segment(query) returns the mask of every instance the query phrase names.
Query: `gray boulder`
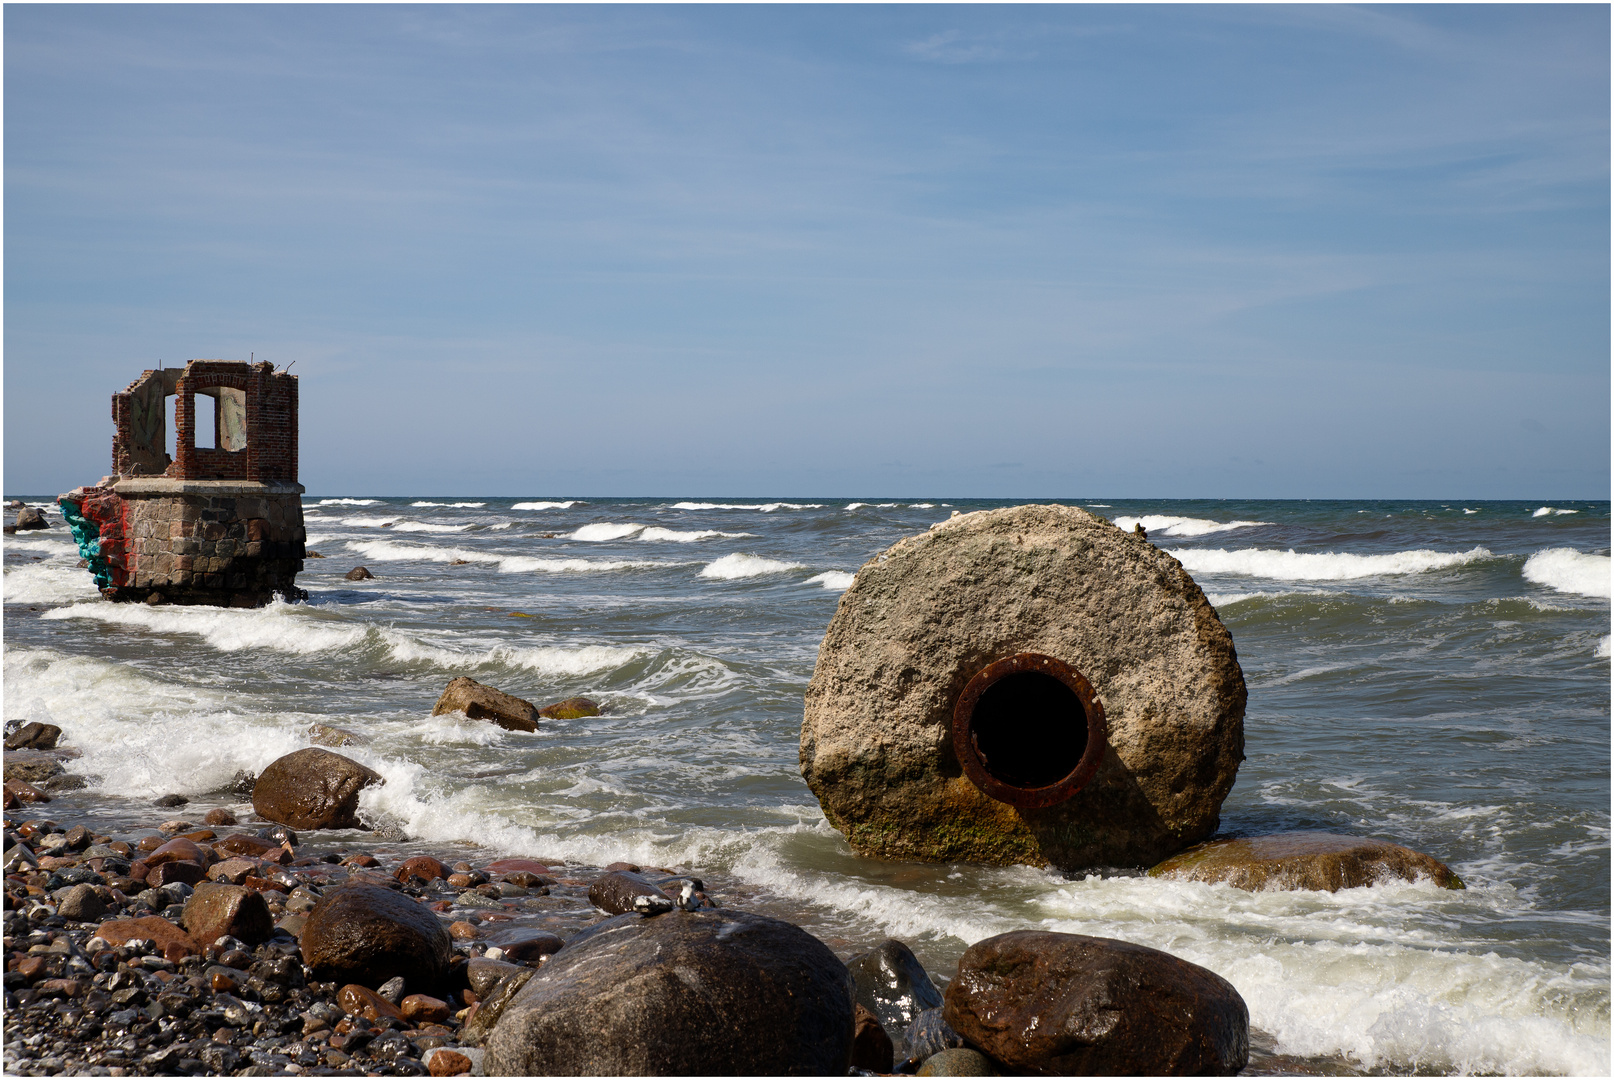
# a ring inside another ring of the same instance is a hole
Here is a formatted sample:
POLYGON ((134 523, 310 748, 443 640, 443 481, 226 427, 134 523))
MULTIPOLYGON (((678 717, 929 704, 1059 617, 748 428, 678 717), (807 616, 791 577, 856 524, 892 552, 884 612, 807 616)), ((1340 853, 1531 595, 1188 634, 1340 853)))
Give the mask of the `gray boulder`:
POLYGON ((577 937, 538 969, 508 1006, 487 1039, 483 1072, 493 1075, 845 1075, 851 1059, 854 1009, 852 980, 845 967, 824 944, 787 922, 727 909, 705 909, 643 917, 632 913, 615 917, 577 937))
POLYGON ((1103 865, 1149 865, 1213 833, 1243 754, 1245 687, 1231 637, 1181 563, 1145 540, 1081 509, 1047 504, 963 514, 898 543, 862 566, 828 627, 806 697, 800 747, 801 772, 829 819, 861 854, 893 859, 1046 865, 1072 869, 1103 865))
POLYGON ((15 523, 15 528, 19 531, 45 529, 50 527, 50 523, 45 517, 42 511, 36 508, 25 507, 17 511, 15 523))

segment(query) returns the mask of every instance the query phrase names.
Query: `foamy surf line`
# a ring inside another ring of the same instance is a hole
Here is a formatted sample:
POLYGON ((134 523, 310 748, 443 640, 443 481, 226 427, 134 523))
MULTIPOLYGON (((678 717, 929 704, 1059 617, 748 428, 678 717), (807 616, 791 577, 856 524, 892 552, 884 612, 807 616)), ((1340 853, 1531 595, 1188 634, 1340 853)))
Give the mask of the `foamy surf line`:
POLYGON ((1451 553, 1422 549, 1375 555, 1330 552, 1324 553, 1303 553, 1265 549, 1175 549, 1167 551, 1192 573, 1228 574, 1287 581, 1318 580, 1349 580, 1378 576, 1407 575, 1454 568, 1496 557, 1487 548, 1477 547, 1465 552, 1451 553))
POLYGON ((1159 515, 1144 515, 1136 517, 1122 516, 1112 519, 1115 526, 1130 532, 1140 523, 1148 533, 1159 533, 1169 536, 1201 536, 1248 528, 1271 525, 1271 522, 1238 520, 1229 522, 1218 522, 1213 520, 1159 515))
POLYGON ((634 523, 594 523, 581 527, 567 535, 568 539, 589 542, 600 542, 631 539, 654 542, 689 542, 717 538, 740 538, 754 536, 749 533, 712 530, 697 530, 683 531, 634 523))
POLYGON ((1563 593, 1602 598, 1611 598, 1611 557, 1586 553, 1567 548, 1553 548, 1536 552, 1527 559, 1521 572, 1526 580, 1563 593))
POLYGON ((822 509, 827 504, 799 504, 783 502, 777 502, 761 504, 726 504, 695 502, 680 502, 672 504, 671 509, 684 510, 746 510, 770 513, 783 509, 797 510, 804 509, 822 509))
POLYGON ((617 560, 551 559, 528 556, 506 555, 460 548, 430 547, 378 540, 374 541, 348 541, 345 546, 373 561, 421 561, 445 563, 460 561, 492 566, 502 573, 587 573, 662 568, 689 564, 651 560, 617 560))
POLYGON ((730 580, 754 577, 806 568, 804 564, 783 561, 742 553, 732 553, 715 560, 700 571, 699 576, 703 578, 730 580))

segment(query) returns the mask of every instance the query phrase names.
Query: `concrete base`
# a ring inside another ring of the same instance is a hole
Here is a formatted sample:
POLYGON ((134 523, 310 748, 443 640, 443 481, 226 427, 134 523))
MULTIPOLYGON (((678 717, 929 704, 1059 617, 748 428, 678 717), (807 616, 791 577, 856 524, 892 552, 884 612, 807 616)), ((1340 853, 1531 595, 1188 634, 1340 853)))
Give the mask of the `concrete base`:
POLYGON ((112 600, 245 607, 263 606, 277 596, 289 601, 307 597, 295 584, 295 575, 301 570, 305 538, 301 502, 302 486, 294 482, 208 481, 149 477, 108 478, 98 485, 76 489, 57 500, 103 595, 112 600))

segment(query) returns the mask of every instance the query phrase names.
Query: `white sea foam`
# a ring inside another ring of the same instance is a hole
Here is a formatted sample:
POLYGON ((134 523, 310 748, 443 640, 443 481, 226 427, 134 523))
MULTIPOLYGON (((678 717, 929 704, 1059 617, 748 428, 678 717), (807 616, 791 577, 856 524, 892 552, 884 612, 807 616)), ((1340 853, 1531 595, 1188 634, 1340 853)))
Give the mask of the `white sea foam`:
POLYGON ((456 502, 446 503, 427 501, 417 501, 410 504, 413 508, 432 507, 465 508, 481 508, 486 506, 486 502, 456 502))
POLYGON ((392 528, 399 532, 448 533, 464 532, 472 527, 469 523, 456 525, 437 523, 401 520, 394 523, 392 528))
POLYGON ((1579 510, 1557 508, 1549 506, 1542 506, 1533 512, 1531 516, 1535 518, 1546 516, 1551 516, 1573 514, 1579 513, 1579 510))
POLYGON ((799 504, 780 502, 761 504, 726 504, 691 502, 679 502, 672 505, 671 509, 690 510, 752 510, 770 513, 782 509, 816 509, 823 508, 825 504, 799 504))
POLYGON ((744 532, 728 532, 716 530, 692 530, 688 531, 672 530, 657 526, 647 527, 638 538, 646 541, 689 542, 715 538, 742 538, 756 535, 744 532))
POLYGON ((246 649, 267 649, 290 654, 307 654, 338 649, 358 643, 366 637, 368 629, 340 623, 312 607, 276 602, 259 609, 231 609, 197 606, 151 606, 94 601, 44 612, 39 618, 50 620, 87 620, 136 628, 157 634, 184 634, 201 636, 212 648, 226 653, 246 649))
POLYGON ((846 505, 845 509, 849 511, 866 507, 885 508, 894 508, 899 505, 896 503, 888 503, 872 504, 864 502, 853 502, 846 505))
POLYGON ((98 592, 92 577, 87 570, 57 562, 7 567, 3 573, 4 604, 57 605, 98 598, 98 592))
POLYGON ((1536 552, 1527 559, 1522 569, 1525 580, 1562 592, 1592 597, 1610 598, 1611 593, 1611 560, 1609 556, 1583 553, 1569 548, 1550 548, 1536 552))
POLYGON ((1456 567, 1495 557, 1482 546, 1463 552, 1452 553, 1421 549, 1373 555, 1331 552, 1323 553, 1301 553, 1268 549, 1179 549, 1168 551, 1191 572, 1233 574, 1278 580, 1347 580, 1383 575, 1406 575, 1456 567))
POLYGON ((40 552, 57 556, 78 558, 78 549, 76 543, 66 538, 29 537, 7 536, 4 541, 4 552, 9 553, 20 551, 40 552))
POLYGON ((381 500, 375 499, 332 498, 319 500, 318 506, 338 505, 349 506, 365 506, 378 505, 381 500))
POLYGON ((609 560, 559 559, 497 554, 471 549, 418 545, 384 540, 370 541, 348 541, 345 546, 373 561, 425 561, 451 563, 457 560, 491 565, 504 573, 548 573, 597 572, 672 566, 685 564, 642 560, 609 560))
POLYGON ((1463 508, 1463 514, 1475 514, 1481 511, 1477 509, 1463 508))
POLYGON ((1611 657, 1611 639, 1614 639, 1614 635, 1604 635, 1600 641, 1594 655, 1598 658, 1607 659, 1611 657))
POLYGON ((807 579, 803 584, 819 584, 825 589, 839 591, 845 591, 853 582, 855 577, 854 573, 839 571, 827 571, 807 579))
POLYGON ((579 504, 581 500, 567 500, 565 501, 539 501, 517 502, 511 506, 511 510, 529 510, 566 509, 579 504))
POLYGON ((746 578, 806 568, 804 564, 788 562, 742 553, 730 553, 707 565, 699 572, 699 577, 728 580, 746 578))
POLYGON ((394 517, 376 516, 353 516, 337 519, 336 524, 352 527, 378 527, 395 525, 398 519, 394 517))
POLYGON ((1084 504, 1090 508, 1110 508, 1112 504, 1084 504))
POLYGON ((1129 532, 1141 523, 1146 531, 1152 534, 1157 532, 1169 536, 1200 536, 1271 524, 1270 522, 1237 520, 1229 522, 1218 522, 1213 520, 1159 515, 1144 515, 1140 517, 1121 516, 1114 519, 1113 523, 1119 528, 1129 532))
POLYGON ((581 527, 568 535, 568 538, 581 541, 607 541, 621 539, 645 530, 645 525, 630 523, 594 523, 581 527))

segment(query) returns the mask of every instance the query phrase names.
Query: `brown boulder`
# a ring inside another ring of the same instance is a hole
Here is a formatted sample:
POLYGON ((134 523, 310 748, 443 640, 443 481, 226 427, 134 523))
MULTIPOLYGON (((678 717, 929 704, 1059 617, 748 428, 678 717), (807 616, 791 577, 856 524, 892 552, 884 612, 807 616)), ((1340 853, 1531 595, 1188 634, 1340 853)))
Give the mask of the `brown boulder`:
POLYGON ((862 1005, 855 1005, 854 1030, 851 1067, 881 1074, 890 1074, 894 1066, 894 1049, 892 1041, 876 1016, 862 1005))
POLYGON ((376 1021, 385 1018, 402 1021, 404 1017, 399 1008, 369 988, 358 984, 349 984, 340 989, 337 1000, 339 1006, 351 1016, 356 1016, 369 1021, 376 1021))
POLYGON ((339 746, 364 743, 364 740, 356 732, 329 725, 316 723, 308 728, 307 733, 311 742, 323 746, 339 746))
POLYGON ((300 829, 365 828, 356 813, 359 791, 369 785, 384 782, 379 774, 348 758, 319 748, 307 748, 284 756, 269 765, 258 778, 252 793, 253 809, 263 818, 300 829))
POLYGON ((525 872, 540 876, 549 874, 549 866, 545 863, 533 860, 520 858, 499 859, 483 867, 488 873, 503 875, 520 872, 525 872))
POLYGON ((586 697, 579 696, 570 698, 544 707, 538 710, 540 716, 555 719, 574 719, 601 715, 601 710, 597 703, 586 697))
POLYGON ((227 826, 236 826, 238 822, 234 814, 226 808, 217 807, 208 811, 204 818, 204 822, 209 825, 227 826))
POLYGON ((3 760, 3 774, 5 780, 19 780, 34 784, 44 783, 62 772, 63 768, 56 756, 49 752, 36 750, 18 750, 5 752, 3 760))
POLYGON ((394 874, 396 880, 406 883, 413 879, 428 881, 448 878, 450 870, 438 860, 429 856, 415 856, 405 861, 394 874))
POLYGON ((222 857, 239 855, 283 863, 292 861, 292 857, 280 844, 258 837, 238 833, 223 838, 212 845, 214 852, 222 857))
POLYGON ((957 975, 945 992, 944 1019, 963 1038, 1014 1073, 1042 1075, 1235 1075, 1248 1063, 1248 1010, 1234 987, 1214 973, 1164 952, 1116 940, 1041 931, 1016 931, 977 942, 961 956, 957 975))
POLYGON ((192 862, 205 867, 215 860, 216 856, 211 850, 186 837, 176 837, 158 846, 142 860, 151 868, 172 861, 181 861, 192 862))
POLYGON ((806 697, 800 744, 801 771, 829 820, 858 853, 887 859, 1052 865, 1066 870, 1097 866, 1146 866, 1212 834, 1243 757, 1244 684, 1231 637, 1197 585, 1176 558, 1078 507, 1035 505, 965 513, 899 542, 861 567, 827 628, 806 697), (1027 665, 1011 673, 998 666, 1010 662, 1027 665))
POLYGON ((407 984, 418 989, 433 989, 447 970, 453 948, 448 934, 433 913, 407 897, 384 887, 368 884, 350 884, 324 894, 309 914, 300 939, 304 959, 318 979, 377 987, 396 976, 403 976, 407 984))
POLYGON ((193 940, 204 947, 227 935, 237 938, 250 945, 256 945, 268 939, 275 927, 262 894, 236 885, 213 882, 203 882, 196 885, 192 894, 186 901, 181 921, 193 940))
POLYGON ((176 859, 149 868, 144 879, 148 888, 161 888, 166 885, 178 882, 193 886, 202 881, 205 873, 204 869, 199 863, 176 859))
POLYGON ((404 997, 398 1006, 404 1020, 416 1027, 430 1023, 443 1024, 452 1016, 452 1011, 448 1003, 438 998, 422 994, 415 994, 404 997))
POLYGON ((1187 881, 1222 882, 1247 891, 1336 890, 1399 881, 1429 880, 1449 890, 1466 888, 1460 878, 1441 861, 1400 845, 1373 839, 1320 832, 1299 831, 1259 837, 1222 840, 1205 843, 1164 861, 1149 871, 1150 876, 1187 881))
POLYGON ((450 682, 433 709, 433 716, 453 712, 461 712, 471 719, 488 719, 508 730, 528 732, 536 731, 539 712, 531 703, 465 677, 457 677, 450 682))
POLYGON ((350 570, 345 576, 346 580, 353 581, 357 581, 373 579, 374 576, 366 567, 360 566, 350 570))
POLYGON ((134 940, 150 940, 167 956, 171 948, 183 955, 199 954, 203 951, 183 929, 161 916, 147 916, 141 918, 113 920, 101 923, 94 934, 114 946, 123 945, 134 940))
POLYGON ((61 734, 61 729, 54 725, 31 721, 4 739, 4 749, 8 751, 25 749, 38 750, 50 750, 55 748, 61 734))

